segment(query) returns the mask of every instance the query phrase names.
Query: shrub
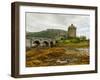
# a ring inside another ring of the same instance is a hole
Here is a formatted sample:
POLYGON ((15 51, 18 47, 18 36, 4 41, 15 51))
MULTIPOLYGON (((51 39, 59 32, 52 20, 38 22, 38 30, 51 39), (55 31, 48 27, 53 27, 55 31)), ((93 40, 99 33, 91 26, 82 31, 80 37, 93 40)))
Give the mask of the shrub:
POLYGON ((76 38, 77 39, 72 39, 71 42, 75 43, 79 43, 80 41, 80 40, 76 38))

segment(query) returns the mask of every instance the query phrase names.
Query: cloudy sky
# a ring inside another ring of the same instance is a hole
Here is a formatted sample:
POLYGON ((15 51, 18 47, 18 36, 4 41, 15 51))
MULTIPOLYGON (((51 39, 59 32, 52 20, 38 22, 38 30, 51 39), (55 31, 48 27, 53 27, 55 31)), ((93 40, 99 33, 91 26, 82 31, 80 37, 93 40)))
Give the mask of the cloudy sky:
POLYGON ((31 32, 36 32, 48 29, 60 29, 68 31, 67 30, 69 25, 70 27, 70 24, 74 24, 76 26, 77 30, 77 36, 87 36, 85 37, 89 38, 89 34, 90 30, 89 32, 90 24, 90 16, 88 15, 81 15, 67 14, 54 14, 40 13, 26 13, 26 31, 31 32))

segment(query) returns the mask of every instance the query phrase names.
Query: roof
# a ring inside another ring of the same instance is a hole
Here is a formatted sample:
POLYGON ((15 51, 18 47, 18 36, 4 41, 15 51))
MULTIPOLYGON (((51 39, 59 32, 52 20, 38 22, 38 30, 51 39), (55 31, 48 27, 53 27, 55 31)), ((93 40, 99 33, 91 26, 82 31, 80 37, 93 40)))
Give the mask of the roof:
POLYGON ((71 28, 75 28, 76 30, 76 27, 72 24, 68 27, 71 28))

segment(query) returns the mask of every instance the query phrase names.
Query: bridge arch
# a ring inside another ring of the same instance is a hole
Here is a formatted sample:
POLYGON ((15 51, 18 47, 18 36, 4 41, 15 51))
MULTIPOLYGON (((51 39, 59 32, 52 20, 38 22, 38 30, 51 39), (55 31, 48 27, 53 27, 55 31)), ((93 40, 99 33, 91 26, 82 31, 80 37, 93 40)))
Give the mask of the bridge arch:
POLYGON ((49 47, 49 42, 47 41, 43 41, 44 48, 45 47, 49 47))
POLYGON ((36 40, 34 42, 33 40, 32 46, 35 47, 39 47, 40 45, 40 41, 36 40))

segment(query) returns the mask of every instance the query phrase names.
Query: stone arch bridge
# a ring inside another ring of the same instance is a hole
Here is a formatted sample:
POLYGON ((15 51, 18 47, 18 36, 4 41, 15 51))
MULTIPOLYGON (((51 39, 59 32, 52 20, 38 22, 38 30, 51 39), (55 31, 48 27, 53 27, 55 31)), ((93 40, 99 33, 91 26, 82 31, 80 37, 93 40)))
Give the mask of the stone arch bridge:
POLYGON ((55 46, 55 45, 57 41, 55 39, 47 38, 35 37, 31 37, 33 38, 27 38, 26 41, 26 46, 27 48, 36 47, 50 47, 55 46))

